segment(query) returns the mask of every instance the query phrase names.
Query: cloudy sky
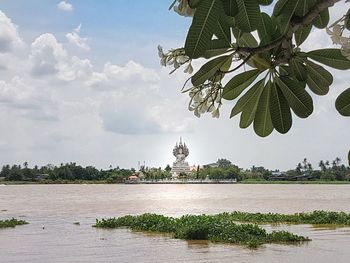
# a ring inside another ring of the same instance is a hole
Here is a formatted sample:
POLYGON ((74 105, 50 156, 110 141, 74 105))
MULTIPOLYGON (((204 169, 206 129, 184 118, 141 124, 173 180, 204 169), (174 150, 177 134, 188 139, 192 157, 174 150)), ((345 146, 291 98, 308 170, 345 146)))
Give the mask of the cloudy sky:
MULTIPOLYGON (((165 49, 182 46, 190 20, 179 16, 167 10, 171 1, 158 0, 146 1, 112 0, 71 0, 67 1, 45 0, 0 0, 0 165, 28 162, 32 165, 56 164, 74 161, 82 165, 93 165, 103 169, 111 165, 129 168, 136 167, 138 161, 145 161, 148 166, 164 167, 173 161, 172 148, 181 135, 190 148, 189 164, 203 164, 215 161, 219 158, 226 158, 246 169, 257 164, 272 169, 291 169, 306 156, 316 167, 318 160, 333 160, 337 155, 345 161, 350 145, 350 120, 338 115, 334 106, 335 99, 339 93, 350 85, 350 74, 334 70, 335 82, 328 97, 314 97, 315 111, 306 121, 294 117, 294 124, 288 135, 281 135, 275 132, 267 138, 261 138, 255 135, 251 127, 245 130, 239 129, 239 118, 229 119, 230 103, 226 103, 219 119, 204 116, 199 119, 187 110, 188 96, 179 92, 187 76, 182 71, 169 76, 169 69, 161 68, 157 54, 157 45, 161 44, 165 49)), ((307 49, 333 45, 324 31, 316 30, 308 42, 303 46, 307 49)), ((332 9, 333 20, 342 15, 345 3, 332 9)))

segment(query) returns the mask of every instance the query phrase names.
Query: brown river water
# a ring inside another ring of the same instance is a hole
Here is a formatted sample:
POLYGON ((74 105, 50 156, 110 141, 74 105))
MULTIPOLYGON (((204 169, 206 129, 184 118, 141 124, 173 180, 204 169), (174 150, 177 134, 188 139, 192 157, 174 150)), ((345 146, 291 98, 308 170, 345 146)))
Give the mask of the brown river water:
POLYGON ((350 185, 31 185, 9 186, 0 185, 0 219, 15 217, 29 221, 29 225, 19 226, 13 229, 0 229, 0 262, 31 262, 40 263, 63 262, 130 262, 134 263, 145 262, 269 262, 346 263, 350 262, 350 228, 315 227, 307 225, 262 226, 268 229, 283 229, 310 237, 313 241, 299 245, 285 245, 269 244, 253 250, 240 246, 197 241, 176 240, 166 236, 141 233, 137 233, 124 229, 105 230, 92 228, 96 218, 120 216, 127 214, 138 214, 149 212, 175 216, 186 214, 211 214, 234 211, 291 213, 318 210, 325 210, 350 212, 350 185), (73 224, 80 221, 80 225, 73 224))

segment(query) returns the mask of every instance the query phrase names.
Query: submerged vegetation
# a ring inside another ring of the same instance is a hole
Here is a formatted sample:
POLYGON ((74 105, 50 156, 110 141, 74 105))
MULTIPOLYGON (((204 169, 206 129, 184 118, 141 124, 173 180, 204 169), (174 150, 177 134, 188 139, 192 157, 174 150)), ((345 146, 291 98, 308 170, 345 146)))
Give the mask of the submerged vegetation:
POLYGON ((253 248, 266 243, 298 243, 311 240, 306 237, 296 235, 286 231, 274 231, 270 233, 256 224, 236 224, 229 213, 215 215, 187 215, 177 218, 154 214, 145 214, 137 216, 128 215, 123 217, 97 220, 95 227, 104 228, 118 228, 125 227, 137 231, 148 231, 172 234, 174 238, 189 240, 208 240, 216 242, 223 242, 249 246, 253 248))
POLYGON ((17 226, 20 225, 24 225, 29 223, 23 220, 19 220, 14 218, 11 219, 5 220, 0 220, 0 228, 7 228, 12 227, 12 228, 17 226))

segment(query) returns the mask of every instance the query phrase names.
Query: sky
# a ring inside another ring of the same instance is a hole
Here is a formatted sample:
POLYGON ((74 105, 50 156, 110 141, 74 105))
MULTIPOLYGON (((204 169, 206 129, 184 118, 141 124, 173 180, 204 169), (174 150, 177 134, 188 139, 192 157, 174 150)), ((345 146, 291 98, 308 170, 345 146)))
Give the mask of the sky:
MULTIPOLYGON (((200 165, 214 162, 219 158, 226 158, 245 169, 253 165, 282 170, 292 169, 306 157, 316 168, 319 160, 333 160, 337 156, 345 161, 350 147, 350 119, 340 116, 335 109, 334 103, 337 95, 350 86, 350 74, 332 69, 335 79, 328 96, 314 97, 315 112, 305 121, 293 115, 293 127, 287 135, 281 135, 275 131, 267 138, 259 138, 250 127, 244 130, 239 128, 239 118, 228 119, 232 102, 225 102, 219 119, 213 119, 210 115, 197 118, 188 109, 189 96, 181 93, 182 84, 189 77, 181 70, 169 76, 170 68, 160 67, 157 49, 159 44, 168 49, 183 46, 190 20, 167 10, 172 1, 157 0, 147 1, 111 0, 71 0, 67 1, 47 0, 0 0, 0 164, 23 164, 26 160, 30 166, 74 162, 84 166, 91 165, 104 169, 110 165, 128 168, 137 167, 138 160, 151 167, 164 167, 175 160, 172 149, 181 136, 191 150, 187 160, 191 165, 200 165)), ((331 47, 332 43, 325 31, 314 29, 310 38, 302 47, 306 50, 313 48, 331 47)), ((347 8, 345 3, 340 3, 331 9, 331 20, 339 19, 347 8)), ((194 64, 196 70, 201 66, 199 62, 194 64)))

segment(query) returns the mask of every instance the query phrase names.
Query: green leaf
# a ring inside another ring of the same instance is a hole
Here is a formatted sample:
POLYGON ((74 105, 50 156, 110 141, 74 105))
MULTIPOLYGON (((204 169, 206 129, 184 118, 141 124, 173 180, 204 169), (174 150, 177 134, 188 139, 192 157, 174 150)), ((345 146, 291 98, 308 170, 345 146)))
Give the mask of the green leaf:
POLYGON ((231 31, 230 27, 226 22, 224 19, 219 19, 218 22, 218 27, 216 31, 214 33, 218 38, 219 39, 227 41, 228 44, 231 44, 231 31))
POLYGON ((271 118, 270 108, 271 86, 272 85, 270 81, 269 81, 264 88, 264 89, 260 97, 254 120, 254 130, 256 134, 262 137, 265 137, 271 134, 273 130, 273 126, 271 118))
POLYGON ((291 60, 291 63, 290 63, 293 74, 299 81, 305 81, 307 77, 306 67, 305 66, 302 62, 302 61, 296 58, 295 58, 291 60))
POLYGON ((208 59, 209 58, 220 55, 224 54, 230 47, 230 46, 227 42, 227 41, 219 39, 214 39, 210 41, 210 44, 208 48, 205 52, 204 57, 208 59))
POLYGON ((307 57, 308 57, 323 64, 337 69, 344 70, 350 69, 350 62, 347 58, 342 55, 340 49, 321 49, 312 51, 306 53, 307 57))
POLYGON ((330 73, 325 69, 321 66, 309 60, 306 63, 307 77, 307 81, 306 79, 307 84, 311 90, 313 92, 318 95, 325 95, 327 94, 329 90, 329 86, 333 83, 333 77, 331 73, 330 73))
POLYGON ((280 15, 285 6, 288 2, 290 0, 280 0, 276 2, 273 12, 273 16, 277 17, 278 16, 280 15))
POLYGON ((227 100, 232 100, 238 97, 253 81, 257 78, 260 73, 260 71, 256 69, 248 71, 239 74, 233 77, 225 86, 223 92, 222 97, 227 100))
POLYGON ((262 13, 261 16, 261 23, 258 28, 258 33, 260 40, 270 41, 271 39, 271 37, 274 33, 274 27, 271 19, 269 15, 265 13, 262 13))
POLYGON ((259 4, 262 5, 269 5, 274 1, 272 0, 258 0, 259 4))
POLYGON ((202 0, 189 0, 188 3, 191 8, 197 8, 202 0))
POLYGON ((261 79, 261 80, 254 84, 252 88, 247 92, 238 100, 236 104, 233 108, 231 112, 230 118, 231 118, 240 113, 245 107, 245 106, 249 104, 250 100, 254 99, 257 93, 261 92, 262 86, 263 88, 264 79, 261 79))
POLYGON ((272 122, 275 129, 279 132, 283 134, 287 133, 290 129, 292 125, 292 118, 290 109, 288 103, 281 90, 273 83, 271 87, 270 107, 271 117, 272 122))
POLYGON ((314 19, 313 24, 316 27, 321 29, 326 28, 329 22, 330 16, 329 17, 329 12, 328 7, 327 9, 323 11, 314 19))
POLYGON ((277 83, 276 84, 281 90, 288 103, 293 110, 295 114, 301 118, 306 118, 312 114, 313 110, 313 102, 311 97, 308 93, 299 82, 288 77, 281 76, 280 78, 276 78, 277 83))
POLYGON ((257 83, 261 83, 260 84, 255 92, 253 93, 248 102, 244 107, 240 118, 240 128, 246 128, 250 126, 253 121, 254 121, 256 112, 261 95, 264 90, 264 80, 265 82, 264 78, 263 80, 257 83))
POLYGON ((257 29, 259 25, 261 22, 260 12, 260 8, 258 2, 255 0, 236 0, 239 10, 239 11, 235 18, 236 18, 236 23, 238 28, 242 30, 244 32, 251 32, 257 29))
POLYGON ((348 157, 348 162, 350 166, 350 152, 349 150, 348 157))
POLYGON ((288 76, 293 75, 292 72, 291 68, 289 66, 285 65, 281 65, 280 67, 279 65, 279 74, 282 76, 288 76))
POLYGON ((251 33, 243 33, 239 38, 237 41, 237 44, 241 47, 250 47, 255 48, 253 47, 258 47, 258 43, 254 37, 251 33))
POLYGON ((295 36, 295 41, 297 45, 298 46, 299 46, 306 40, 309 35, 311 31, 312 27, 311 25, 307 25, 309 26, 304 26, 298 29, 295 33, 294 38, 295 36))
POLYGON ((222 2, 221 0, 202 0, 199 4, 194 15, 194 17, 187 36, 185 46, 185 54, 191 58, 197 58, 203 56, 204 53, 208 46, 208 44, 212 38, 212 37, 218 26, 217 19, 223 11, 222 2))
POLYGON ((226 15, 233 17, 237 15, 239 10, 238 11, 238 6, 236 0, 223 0, 223 3, 226 15))
POLYGON ((281 33, 285 33, 289 27, 290 26, 290 22, 293 16, 294 15, 298 5, 301 0, 289 0, 283 7, 279 16, 279 25, 280 31, 281 33))
POLYGON ((350 30, 350 8, 347 12, 345 20, 345 26, 347 30, 350 30))
POLYGON ((202 84, 207 80, 208 80, 214 76, 227 61, 232 60, 232 55, 227 55, 229 56, 224 56, 218 57, 210 61, 205 64, 192 76, 191 81, 194 86, 198 86, 202 84))
POLYGON ((340 94, 336 101, 336 108, 341 115, 346 116, 350 116, 350 88, 344 91, 344 92, 340 94))
POLYGON ((295 12, 295 15, 301 17, 305 16, 310 10, 314 5, 316 1, 314 0, 300 0, 299 3, 295 12))

